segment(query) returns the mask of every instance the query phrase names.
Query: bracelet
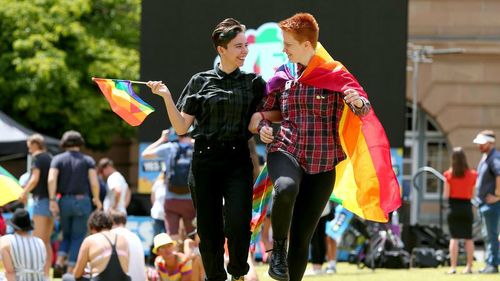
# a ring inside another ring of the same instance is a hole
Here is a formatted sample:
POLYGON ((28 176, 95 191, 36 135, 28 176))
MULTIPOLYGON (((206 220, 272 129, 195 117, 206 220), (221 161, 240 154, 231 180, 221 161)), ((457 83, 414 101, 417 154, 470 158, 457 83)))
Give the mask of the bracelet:
POLYGON ((261 113, 259 110, 260 117, 261 115, 262 120, 267 120, 264 115, 262 111, 261 113))

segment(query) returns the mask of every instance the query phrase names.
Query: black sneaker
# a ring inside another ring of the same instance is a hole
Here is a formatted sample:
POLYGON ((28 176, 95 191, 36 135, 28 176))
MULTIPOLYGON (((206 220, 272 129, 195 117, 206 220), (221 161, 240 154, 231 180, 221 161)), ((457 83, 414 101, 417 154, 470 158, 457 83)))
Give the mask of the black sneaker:
POLYGON ((479 273, 484 274, 490 274, 499 273, 498 267, 490 265, 487 265, 486 267, 480 270, 479 269, 479 273))
POLYGON ((61 265, 56 264, 55 266, 54 264, 53 273, 53 278, 62 278, 62 276, 64 273, 64 267, 61 265))

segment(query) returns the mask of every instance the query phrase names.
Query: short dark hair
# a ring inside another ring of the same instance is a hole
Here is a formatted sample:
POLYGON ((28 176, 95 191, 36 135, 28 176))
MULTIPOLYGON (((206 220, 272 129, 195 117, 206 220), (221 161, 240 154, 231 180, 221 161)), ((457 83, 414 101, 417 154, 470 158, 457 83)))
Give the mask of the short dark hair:
POLYGON ((60 142, 60 146, 63 148, 74 147, 81 147, 83 146, 85 142, 83 138, 79 132, 74 130, 69 130, 64 133, 60 142))
POLYGON ((231 18, 226 18, 215 27, 212 34, 212 39, 215 49, 219 46, 226 48, 229 42, 235 38, 240 32, 245 32, 246 28, 245 26, 235 19, 231 18))
POLYGON ((92 213, 91 214, 88 220, 88 225, 89 229, 99 232, 103 230, 108 230, 112 228, 113 223, 110 216, 106 213, 101 210, 97 210, 92 213))
POLYGON ((109 166, 114 166, 114 164, 112 160, 108 158, 101 158, 98 163, 97 168, 99 172, 102 172, 102 170, 109 166))
POLYGON ((109 210, 108 213, 113 223, 113 225, 121 225, 121 224, 125 225, 127 221, 127 217, 125 213, 115 210, 109 210))

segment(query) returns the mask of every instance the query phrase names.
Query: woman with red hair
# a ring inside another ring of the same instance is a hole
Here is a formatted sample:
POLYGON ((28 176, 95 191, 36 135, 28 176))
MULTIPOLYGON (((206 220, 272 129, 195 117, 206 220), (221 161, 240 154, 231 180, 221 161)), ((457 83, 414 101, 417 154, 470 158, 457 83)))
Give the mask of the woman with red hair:
POLYGON ((283 33, 284 51, 293 65, 289 64, 279 68, 274 76, 267 84, 268 95, 264 98, 261 111, 279 111, 282 118, 279 131, 275 134, 264 114, 254 114, 249 130, 259 134, 262 141, 267 143, 268 161, 268 170, 275 189, 271 218, 273 233, 273 248, 270 262, 269 275, 276 280, 301 280, 307 265, 310 241, 323 211, 330 197, 335 180, 335 166, 346 157, 341 145, 338 130, 339 123, 344 107, 349 106, 353 113, 362 117, 370 111, 370 103, 357 89, 362 89, 352 76, 344 75, 342 80, 332 77, 325 80, 327 84, 341 85, 343 90, 336 91, 317 85, 302 82, 301 77, 306 73, 317 70, 315 61, 319 59, 317 52, 319 29, 317 22, 311 14, 301 13, 280 22, 279 25, 283 33), (287 255, 287 240, 289 236, 289 252, 287 255))

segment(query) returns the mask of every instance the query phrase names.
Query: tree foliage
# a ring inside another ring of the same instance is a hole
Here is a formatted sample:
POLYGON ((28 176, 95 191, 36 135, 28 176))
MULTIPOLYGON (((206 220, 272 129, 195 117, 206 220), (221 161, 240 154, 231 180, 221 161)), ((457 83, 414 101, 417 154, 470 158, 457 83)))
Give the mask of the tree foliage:
POLYGON ((108 104, 96 86, 91 80, 91 76, 129 79, 133 80, 139 78, 139 62, 140 0, 0 0, 0 109, 28 127, 41 132, 58 137, 66 130, 73 129, 82 132, 89 147, 97 149, 107 148, 113 135, 130 136, 135 131, 112 112, 108 104))

